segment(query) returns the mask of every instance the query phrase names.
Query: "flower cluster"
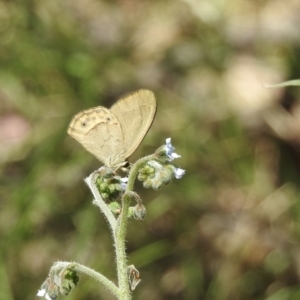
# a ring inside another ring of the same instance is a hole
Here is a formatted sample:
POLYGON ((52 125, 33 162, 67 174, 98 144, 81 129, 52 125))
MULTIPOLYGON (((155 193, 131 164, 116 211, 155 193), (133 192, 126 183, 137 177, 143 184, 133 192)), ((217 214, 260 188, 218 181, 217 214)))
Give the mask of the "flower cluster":
POLYGON ((114 171, 110 168, 105 167, 101 167, 98 171, 99 176, 97 177, 96 184, 101 196, 104 201, 109 202, 115 200, 125 191, 126 187, 127 178, 120 178, 122 177, 116 175, 114 171))
POLYGON ((45 297, 45 299, 50 300, 55 300, 60 295, 68 295, 76 286, 79 280, 77 273, 72 266, 69 266, 69 267, 62 269, 58 274, 54 273, 49 275, 45 282, 42 285, 40 290, 38 291, 37 296, 41 297, 45 297))
POLYGON ((148 188, 152 187, 153 189, 157 189, 161 188, 163 184, 167 184, 171 182, 172 178, 181 179, 185 172, 183 169, 177 167, 170 163, 175 159, 181 157, 173 151, 176 149, 171 145, 171 138, 168 138, 165 145, 157 149, 154 160, 151 160, 142 168, 139 171, 138 179, 143 182, 144 187, 148 188))

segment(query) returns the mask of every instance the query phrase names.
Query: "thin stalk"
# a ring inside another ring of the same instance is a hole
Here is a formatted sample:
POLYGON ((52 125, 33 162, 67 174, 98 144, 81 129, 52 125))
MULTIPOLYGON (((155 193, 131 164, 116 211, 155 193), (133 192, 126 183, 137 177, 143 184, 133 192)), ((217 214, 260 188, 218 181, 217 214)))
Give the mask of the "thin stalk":
POLYGON ((135 162, 130 170, 127 183, 126 192, 131 191, 133 190, 134 184, 135 181, 138 174, 138 171, 150 160, 154 158, 154 154, 143 157, 135 162))
POLYGON ((117 221, 112 212, 102 198, 100 194, 96 185, 96 181, 98 173, 98 171, 94 171, 90 176, 85 179, 85 181, 89 187, 94 197, 94 199, 93 203, 98 206, 107 219, 110 225, 112 232, 114 233, 116 227, 117 221))
POLYGON ((125 242, 127 229, 128 219, 128 211, 130 204, 131 198, 136 197, 130 192, 132 192, 134 185, 135 180, 138 174, 139 169, 143 167, 149 160, 153 158, 153 155, 150 155, 140 159, 134 164, 130 170, 128 178, 127 187, 122 199, 122 210, 120 215, 118 219, 118 223, 116 228, 114 237, 115 241, 115 248, 117 268, 118 280, 118 285, 123 297, 122 300, 131 300, 131 294, 127 270, 127 262, 125 242))
POLYGON ((73 269, 89 276, 95 280, 101 283, 109 290, 119 299, 122 299, 122 297, 120 289, 111 281, 103 275, 90 268, 75 262, 64 262, 60 261, 56 263, 55 263, 50 270, 50 273, 59 271, 64 268, 71 266, 75 268, 73 269))
POLYGON ((131 196, 129 193, 125 193, 122 200, 123 202, 122 206, 122 210, 118 220, 118 224, 115 233, 115 249, 117 269, 118 280, 118 284, 122 297, 120 300, 131 300, 131 294, 128 277, 127 270, 127 262, 125 242, 127 228, 128 220, 128 209, 130 204, 131 196))

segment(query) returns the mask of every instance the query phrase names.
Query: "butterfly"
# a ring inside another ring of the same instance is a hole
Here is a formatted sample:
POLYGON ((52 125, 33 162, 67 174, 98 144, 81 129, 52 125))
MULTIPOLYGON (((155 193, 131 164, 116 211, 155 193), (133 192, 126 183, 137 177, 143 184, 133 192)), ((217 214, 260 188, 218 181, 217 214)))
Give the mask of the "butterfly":
POLYGON ((130 95, 117 101, 110 109, 100 106, 81 111, 72 118, 68 128, 68 134, 76 140, 88 151, 105 164, 105 166, 116 169, 122 166, 126 163, 126 159, 135 151, 142 141, 149 129, 155 116, 156 110, 156 101, 153 92, 141 89, 130 95))

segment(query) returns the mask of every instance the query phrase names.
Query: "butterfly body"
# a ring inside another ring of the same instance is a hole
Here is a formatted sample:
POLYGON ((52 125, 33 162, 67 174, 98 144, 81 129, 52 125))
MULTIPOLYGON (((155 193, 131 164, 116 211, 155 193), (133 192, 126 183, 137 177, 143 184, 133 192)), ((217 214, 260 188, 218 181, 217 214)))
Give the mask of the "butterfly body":
POLYGON ((151 91, 145 90, 140 90, 118 101, 109 109, 101 106, 82 111, 74 116, 69 125, 68 133, 108 167, 117 168, 123 165, 126 160, 136 149, 140 144, 151 125, 156 111, 156 103, 154 95, 151 91))

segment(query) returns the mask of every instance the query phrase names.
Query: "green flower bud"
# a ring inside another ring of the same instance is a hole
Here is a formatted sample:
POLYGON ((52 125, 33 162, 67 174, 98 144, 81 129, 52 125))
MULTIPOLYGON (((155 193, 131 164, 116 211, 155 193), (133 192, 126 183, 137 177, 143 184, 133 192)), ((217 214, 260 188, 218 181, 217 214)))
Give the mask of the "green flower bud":
POLYGON ((116 201, 109 203, 108 206, 112 212, 113 214, 118 215, 120 214, 121 210, 121 205, 117 202, 116 201))
POLYGON ((125 180, 119 176, 116 176, 112 169, 104 167, 99 169, 98 176, 96 180, 96 184, 100 194, 103 200, 107 202, 113 201, 115 200, 122 194, 126 187, 125 180))
POLYGON ((146 213, 146 209, 144 205, 140 203, 137 204, 137 205, 133 207, 132 214, 133 212, 133 217, 138 220, 143 220, 145 217, 146 213))
POLYGON ((79 278, 76 271, 75 271, 73 267, 71 267, 66 269, 65 269, 63 273, 61 275, 60 273, 61 281, 60 291, 63 295, 67 295, 76 287, 79 280, 79 278))
POLYGON ((159 180, 153 180, 152 183, 152 188, 155 190, 157 190, 161 188, 163 184, 163 182, 159 180))
POLYGON ((134 217, 134 213, 133 210, 134 212, 134 207, 129 207, 127 217, 129 218, 133 218, 134 217))

